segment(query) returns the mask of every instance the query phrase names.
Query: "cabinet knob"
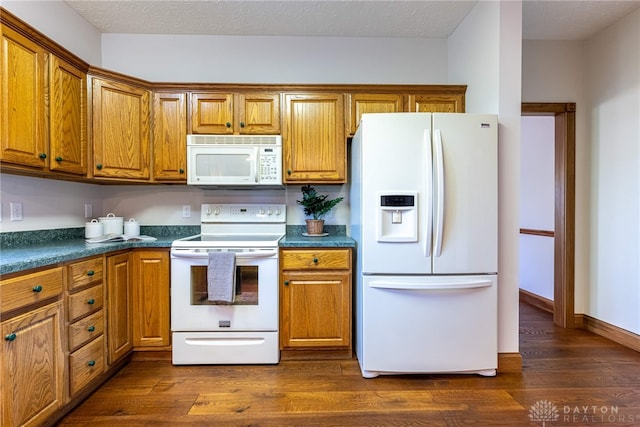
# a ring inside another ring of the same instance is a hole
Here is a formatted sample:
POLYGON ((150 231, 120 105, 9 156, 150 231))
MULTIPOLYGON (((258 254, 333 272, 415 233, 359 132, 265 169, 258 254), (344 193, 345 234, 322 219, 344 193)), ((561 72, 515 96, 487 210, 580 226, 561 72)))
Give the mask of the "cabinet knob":
POLYGON ((289 168, 287 171, 288 176, 289 175, 293 174, 292 173, 292 172, 289 168))
POLYGON ((95 303, 95 300, 92 298, 88 300, 87 303, 87 304, 92 305, 95 303))
POLYGON ((5 339, 7 341, 14 341, 17 337, 15 333, 12 333, 7 335, 6 334, 5 339))
POLYGON ((316 257, 313 258, 313 263, 316 264, 319 262, 318 258, 316 257))
POLYGON ((94 332, 95 330, 95 326, 92 325, 88 327, 87 330, 89 332, 94 332))
POLYGON ((285 282, 284 280, 284 285, 287 286, 289 285, 289 281, 287 279, 285 282))
POLYGON ((184 174, 184 172, 185 172, 183 168, 180 168, 179 171, 180 174, 184 174))
POLYGON ((243 128, 245 127, 245 123, 244 122, 240 122, 240 127, 243 128))
POLYGON ((47 154, 45 153, 40 153, 39 156, 39 158, 44 160, 45 159, 47 158, 47 154))
POLYGON ((87 273, 88 276, 94 276, 95 272, 93 270, 89 270, 87 273))
POLYGON ((96 166, 97 169, 100 170, 104 167, 103 166, 101 163, 98 163, 96 166))
POLYGON ((61 156, 57 156, 55 159, 55 161, 60 163, 61 161, 62 163, 63 159, 61 156))
POLYGON ((43 289, 44 288, 40 285, 37 285, 32 288, 33 292, 38 293, 42 291, 43 289))
POLYGON ((225 124, 227 128, 230 128, 231 127, 231 123, 230 122, 226 122, 226 124, 225 124))
POLYGON ((88 361, 87 365, 90 367, 96 366, 94 365, 96 364, 95 360, 92 360, 88 361))

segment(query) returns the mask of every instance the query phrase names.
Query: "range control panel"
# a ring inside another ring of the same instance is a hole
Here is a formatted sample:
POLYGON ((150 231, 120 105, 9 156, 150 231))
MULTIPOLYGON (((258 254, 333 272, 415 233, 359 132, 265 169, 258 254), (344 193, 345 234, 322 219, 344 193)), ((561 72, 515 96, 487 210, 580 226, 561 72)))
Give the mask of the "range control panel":
POLYGON ((286 222, 286 205, 281 204, 204 204, 201 207, 201 221, 204 223, 219 222, 242 223, 263 223, 286 222))

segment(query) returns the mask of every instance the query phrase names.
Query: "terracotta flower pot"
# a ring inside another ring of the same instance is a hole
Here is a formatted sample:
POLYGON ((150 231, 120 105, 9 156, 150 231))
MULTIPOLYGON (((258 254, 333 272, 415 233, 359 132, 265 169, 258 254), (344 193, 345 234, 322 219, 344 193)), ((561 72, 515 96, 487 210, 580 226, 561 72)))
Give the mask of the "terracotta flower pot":
POLYGON ((305 219, 306 222, 307 234, 312 235, 319 235, 323 233, 323 230, 324 220, 321 219, 317 220, 309 219, 305 219))

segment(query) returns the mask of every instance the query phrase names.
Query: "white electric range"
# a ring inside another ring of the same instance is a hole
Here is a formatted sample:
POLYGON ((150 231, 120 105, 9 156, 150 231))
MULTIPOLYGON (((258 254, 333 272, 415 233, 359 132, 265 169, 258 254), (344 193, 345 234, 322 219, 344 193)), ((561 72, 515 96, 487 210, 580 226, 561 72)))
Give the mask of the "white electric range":
POLYGON ((286 229, 286 205, 226 204, 202 204, 201 209, 201 234, 173 241, 171 251, 171 301, 172 359, 174 364, 271 364, 279 362, 278 318, 278 280, 279 276, 278 241, 284 236, 286 229), (222 305, 209 301, 207 273, 209 262, 209 252, 234 252, 236 265, 235 272, 236 290, 233 304, 222 305))

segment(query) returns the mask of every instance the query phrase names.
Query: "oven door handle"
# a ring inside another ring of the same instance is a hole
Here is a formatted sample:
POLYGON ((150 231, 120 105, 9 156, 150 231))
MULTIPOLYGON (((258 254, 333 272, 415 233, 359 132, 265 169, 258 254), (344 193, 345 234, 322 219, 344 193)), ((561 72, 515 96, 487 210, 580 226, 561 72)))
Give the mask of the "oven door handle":
MULTIPOLYGON (((276 256, 278 253, 278 249, 268 251, 252 252, 240 252, 235 254, 236 258, 248 259, 257 258, 264 258, 276 256)), ((171 253, 172 257, 200 259, 204 258, 208 258, 209 254, 208 252, 191 252, 189 251, 181 252, 176 251, 171 253)))

